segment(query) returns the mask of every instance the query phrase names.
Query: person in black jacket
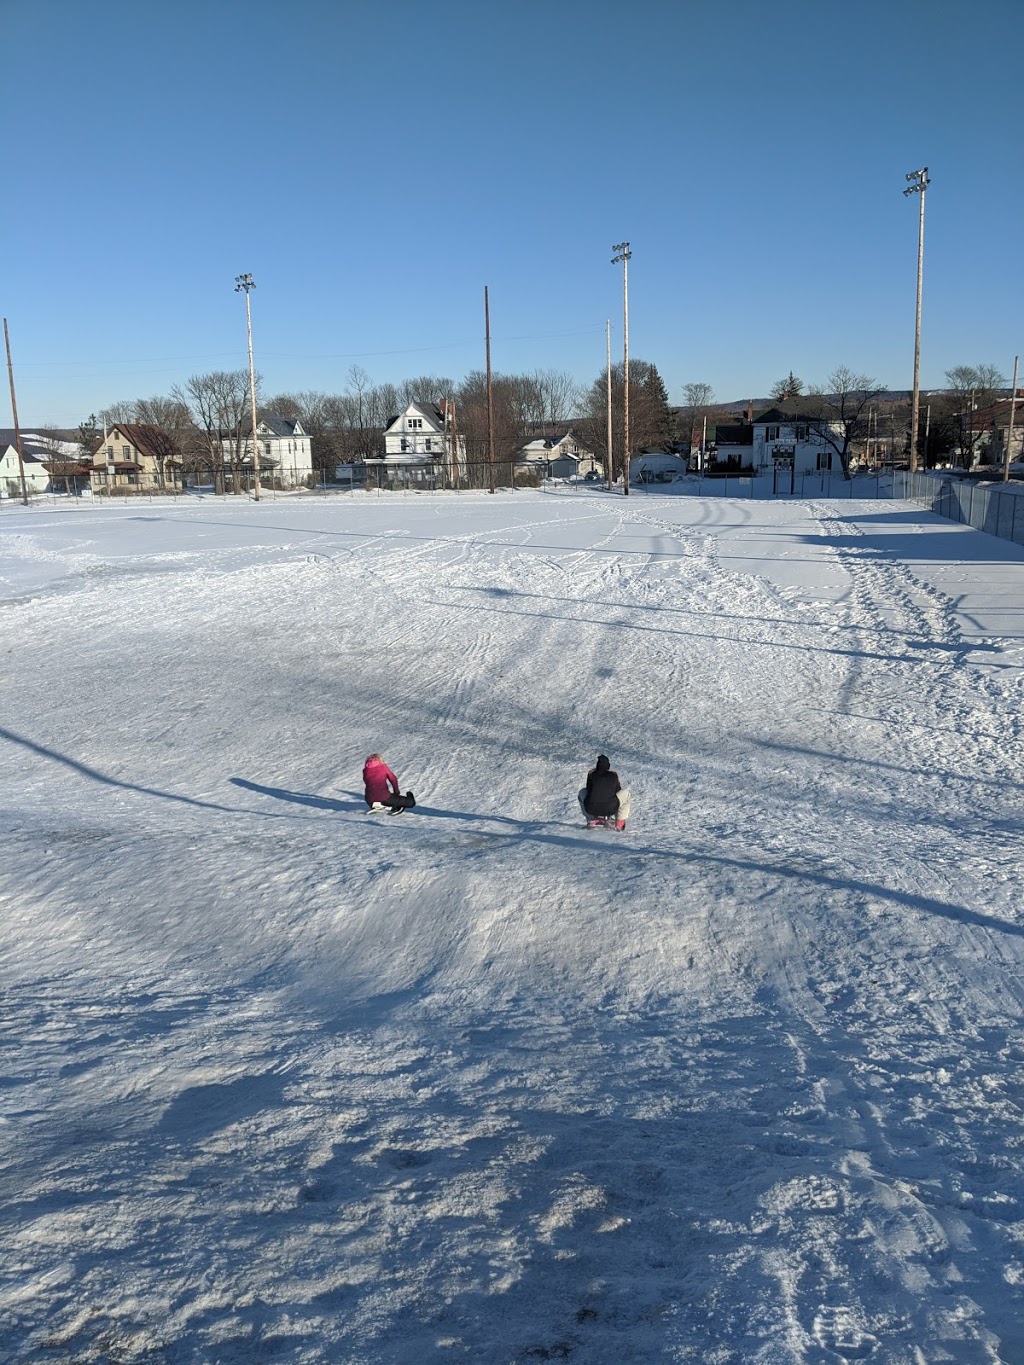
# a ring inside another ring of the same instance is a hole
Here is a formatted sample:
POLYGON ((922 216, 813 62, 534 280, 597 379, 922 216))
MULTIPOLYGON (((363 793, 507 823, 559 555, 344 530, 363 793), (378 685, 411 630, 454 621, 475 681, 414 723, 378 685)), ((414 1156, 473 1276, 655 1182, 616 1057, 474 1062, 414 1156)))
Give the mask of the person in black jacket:
POLYGON ((630 792, 622 787, 616 772, 611 769, 609 758, 603 754, 598 756, 596 764, 588 773, 586 785, 577 795, 589 828, 614 824, 617 830, 624 831, 630 811, 630 792))

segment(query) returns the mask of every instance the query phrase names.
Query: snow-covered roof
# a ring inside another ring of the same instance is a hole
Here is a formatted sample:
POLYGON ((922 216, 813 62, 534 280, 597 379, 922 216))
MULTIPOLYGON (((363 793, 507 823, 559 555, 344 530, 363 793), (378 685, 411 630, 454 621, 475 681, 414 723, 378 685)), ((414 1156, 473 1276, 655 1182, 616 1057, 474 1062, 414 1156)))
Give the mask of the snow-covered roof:
MULTIPOLYGON (((56 459, 78 459, 80 454, 77 443, 46 435, 37 431, 21 431, 20 436, 23 459, 39 464, 56 459)), ((15 428, 0 428, 0 451, 5 451, 9 448, 17 451, 15 428)))

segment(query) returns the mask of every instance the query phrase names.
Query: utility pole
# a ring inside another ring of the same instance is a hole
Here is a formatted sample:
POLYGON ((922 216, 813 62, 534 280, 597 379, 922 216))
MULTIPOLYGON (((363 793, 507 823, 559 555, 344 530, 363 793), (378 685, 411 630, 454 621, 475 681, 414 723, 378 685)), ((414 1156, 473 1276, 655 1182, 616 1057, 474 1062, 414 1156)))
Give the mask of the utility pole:
POLYGON ((614 483, 613 472, 612 403, 612 376, 611 353, 611 325, 610 320, 606 320, 606 338, 607 400, 607 475, 608 489, 612 492, 614 483))
POLYGON ((1017 400, 1017 384, 1019 356, 1015 356, 1013 370, 1013 375, 1010 399, 1010 408, 1006 447, 1004 458, 1003 481, 1008 483, 1010 475, 1010 466, 1012 459, 1012 443, 1014 427, 1015 408, 1017 400))
POLYGON ((3 321, 8 371, 15 433, 15 443, 18 457, 23 504, 27 507, 29 502, 16 400, 14 379, 7 320, 5 317, 3 321))
POLYGON ((920 380, 920 355, 925 208, 925 195, 929 180, 926 167, 907 174, 905 178, 910 184, 903 192, 905 196, 919 194, 919 225, 915 341, 910 456, 909 470, 912 475, 917 471, 917 444, 919 420, 920 380))
POLYGON ((236 281, 235 292, 245 292, 247 324, 250 395, 254 481, 254 501, 260 501, 260 487, 259 452, 257 434, 257 412, 251 324, 250 291, 255 288, 255 283, 251 274, 246 273, 235 277, 236 281))
POLYGON ((485 285, 485 325, 486 347, 486 387, 487 409, 489 477, 489 491, 492 495, 496 492, 495 481, 494 452, 493 407, 491 360, 489 313, 489 298, 488 287, 485 285))
POLYGON ((623 437, 623 464, 624 496, 629 496, 629 361, 628 338, 628 263, 631 258, 630 242, 626 241, 612 245, 616 254, 612 259, 612 264, 622 263, 623 267, 624 353, 624 390, 623 413, 624 432, 623 437))

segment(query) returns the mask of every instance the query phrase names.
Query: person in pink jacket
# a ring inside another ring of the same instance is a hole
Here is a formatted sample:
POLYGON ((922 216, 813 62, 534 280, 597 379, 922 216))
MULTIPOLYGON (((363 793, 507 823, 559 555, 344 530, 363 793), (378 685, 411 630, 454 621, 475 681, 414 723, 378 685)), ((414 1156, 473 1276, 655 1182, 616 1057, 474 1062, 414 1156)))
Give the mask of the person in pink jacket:
POLYGON ((415 798, 411 791, 403 795, 400 790, 398 779, 379 753, 373 753, 364 761, 363 775, 365 800, 371 811, 388 809, 393 816, 415 806, 415 798))

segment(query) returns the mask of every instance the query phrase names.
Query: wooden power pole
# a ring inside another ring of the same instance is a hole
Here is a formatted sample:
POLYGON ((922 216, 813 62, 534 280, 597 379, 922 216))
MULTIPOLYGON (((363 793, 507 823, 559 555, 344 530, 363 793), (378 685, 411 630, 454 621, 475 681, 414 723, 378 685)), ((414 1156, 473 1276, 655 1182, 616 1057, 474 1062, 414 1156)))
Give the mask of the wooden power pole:
POLYGON ((23 502, 26 507, 29 502, 16 400, 15 388, 7 319, 3 319, 5 341, 15 435, 15 441, 18 458, 23 502))

